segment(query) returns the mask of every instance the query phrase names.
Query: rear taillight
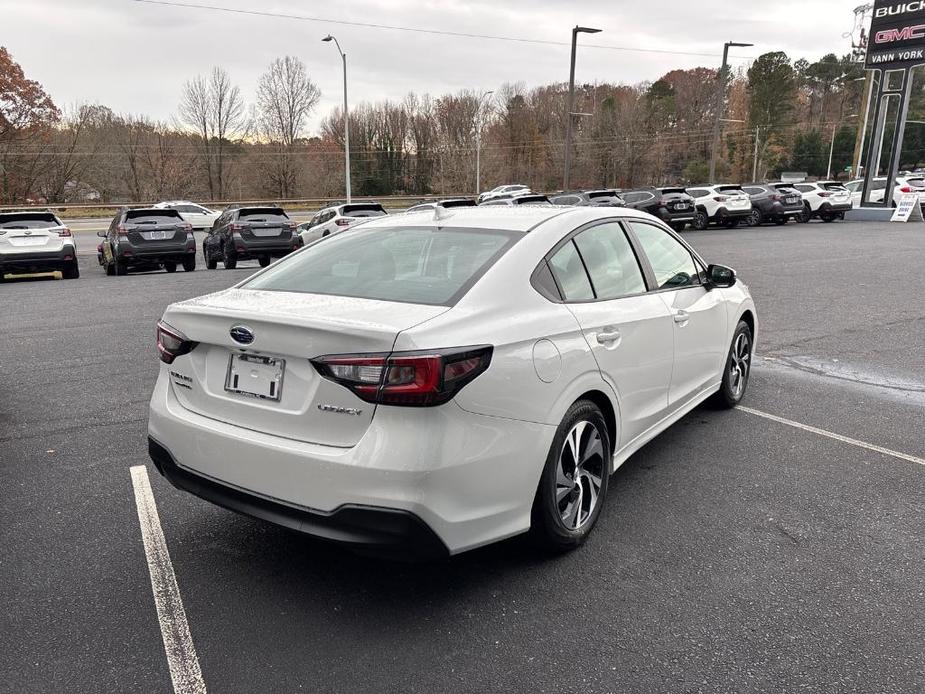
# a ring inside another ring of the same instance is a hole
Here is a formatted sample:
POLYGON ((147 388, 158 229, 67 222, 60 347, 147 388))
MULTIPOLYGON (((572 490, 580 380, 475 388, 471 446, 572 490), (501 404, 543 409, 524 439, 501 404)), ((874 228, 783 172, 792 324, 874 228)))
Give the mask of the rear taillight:
POLYGON ((910 193, 914 192, 914 189, 910 186, 906 185, 908 186, 904 186, 899 190, 903 193, 910 193))
POLYGON ((344 227, 348 226, 351 224, 351 220, 345 218, 341 218, 334 221, 337 226, 344 227))
POLYGON ((127 228, 124 225, 120 224, 119 226, 118 224, 116 231, 117 231, 117 235, 122 236, 127 236, 128 232, 127 228))
POLYGON ((185 223, 181 226, 183 230, 189 233, 193 233, 193 228, 191 224, 189 223, 185 223))
POLYGON ((771 201, 781 201, 783 198, 783 196, 778 194, 773 194, 769 196, 771 201))
POLYGON ((62 227, 61 229, 57 230, 57 233, 59 237, 72 237, 72 233, 70 229, 66 227, 62 227))
POLYGON ((297 223, 292 221, 291 220, 288 224, 288 228, 291 230, 295 230, 297 227, 297 223))
POLYGON ((712 199, 717 202, 725 202, 729 199, 728 198, 727 196, 716 196, 712 199))
POLYGON ((826 192, 822 191, 824 192, 819 192, 819 197, 825 198, 830 197, 834 194, 831 192, 826 192))
POLYGON ((312 363, 322 376, 348 388, 362 400, 376 404, 417 407, 441 405, 449 401, 465 386, 486 370, 490 364, 493 349, 490 345, 446 350, 363 355, 332 355, 313 359, 312 363))
POLYGON ((189 353, 196 347, 198 343, 191 341, 183 334, 162 321, 159 321, 156 328, 157 344, 160 360, 167 364, 171 364, 177 357, 189 353))
POLYGON ((233 223, 229 224, 229 230, 234 231, 240 231, 244 229, 245 225, 237 223, 233 223))

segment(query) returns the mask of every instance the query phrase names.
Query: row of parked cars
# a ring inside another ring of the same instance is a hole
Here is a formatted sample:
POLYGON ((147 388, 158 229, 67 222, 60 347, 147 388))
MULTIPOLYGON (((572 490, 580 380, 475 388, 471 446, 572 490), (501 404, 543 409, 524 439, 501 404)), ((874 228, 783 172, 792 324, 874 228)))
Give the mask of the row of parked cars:
MULTIPOLYGON (((207 232, 200 248, 206 268, 234 269, 241 260, 257 260, 262 268, 296 249, 371 218, 387 215, 386 209, 377 202, 340 203, 322 209, 307 222, 297 225, 282 207, 233 205, 221 212, 187 201, 169 201, 142 208, 121 208, 104 231, 97 232, 102 239, 97 248, 98 261, 108 276, 161 269, 171 273, 181 267, 188 272, 196 270, 198 250, 194 230, 207 232)), ((534 193, 525 185, 504 185, 473 198, 455 198, 423 202, 408 208, 407 212, 446 210, 459 207, 539 205, 627 207, 651 213, 679 232, 687 228, 704 229, 712 224, 732 228, 744 223, 753 226, 765 223, 786 224, 791 218, 806 222, 815 217, 830 223, 852 208, 852 192, 840 182, 826 181, 809 183, 757 183, 753 184, 566 191, 548 195, 534 193)), ((72 233, 51 211, 0 212, 0 274, 59 270, 67 280, 80 277, 72 233)), ((902 192, 918 183, 904 178, 896 188, 902 192)))

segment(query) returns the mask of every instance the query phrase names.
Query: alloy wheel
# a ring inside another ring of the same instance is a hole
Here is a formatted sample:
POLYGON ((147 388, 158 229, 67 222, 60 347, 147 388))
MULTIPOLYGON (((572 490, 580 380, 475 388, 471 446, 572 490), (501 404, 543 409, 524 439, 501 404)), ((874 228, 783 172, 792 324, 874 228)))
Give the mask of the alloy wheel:
POLYGON ((558 512, 563 523, 570 531, 580 530, 593 516, 599 503, 603 475, 605 470, 604 449, 601 434, 593 423, 586 421, 579 421, 568 433, 559 456, 556 471, 556 491, 555 498, 558 512))
POLYGON ((747 332, 742 332, 736 338, 731 351, 729 368, 730 370, 729 386, 735 399, 739 399, 743 395, 747 382, 749 373, 751 352, 750 349, 750 340, 747 332))

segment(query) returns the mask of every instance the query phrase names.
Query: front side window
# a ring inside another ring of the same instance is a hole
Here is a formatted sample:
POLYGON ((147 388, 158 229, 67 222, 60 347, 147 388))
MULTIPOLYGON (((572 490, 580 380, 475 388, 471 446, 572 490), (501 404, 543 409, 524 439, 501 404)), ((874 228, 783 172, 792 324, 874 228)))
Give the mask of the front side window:
POLYGON ((281 261, 272 268, 243 285, 249 289, 310 293, 409 303, 444 306, 453 305, 523 234, 504 230, 446 229, 398 226, 363 230, 332 236, 325 243, 312 246, 281 261))
POLYGON ((658 289, 675 289, 700 285, 701 283, 698 268, 689 250, 666 231, 653 225, 639 222, 631 222, 630 225, 638 240, 652 268, 658 289))
POLYGON ((582 232, 574 239, 589 274, 597 300, 610 300, 646 292, 646 286, 635 255, 620 225, 616 223, 605 223, 582 232))
POLYGON ((560 288, 564 301, 589 301, 594 299, 594 293, 581 257, 578 252, 573 241, 569 241, 549 259, 550 268, 560 288))

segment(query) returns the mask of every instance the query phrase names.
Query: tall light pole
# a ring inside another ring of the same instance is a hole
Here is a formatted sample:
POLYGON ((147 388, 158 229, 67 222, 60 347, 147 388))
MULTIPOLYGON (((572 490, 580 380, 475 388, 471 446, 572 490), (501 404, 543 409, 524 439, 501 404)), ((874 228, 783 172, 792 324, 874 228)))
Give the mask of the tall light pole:
POLYGON ((331 34, 322 39, 323 42, 329 42, 333 41, 338 51, 342 58, 343 64, 344 102, 345 153, 345 180, 346 200, 347 204, 351 202, 351 175, 350 156, 349 133, 349 117, 347 95, 347 75, 346 54, 342 51, 336 38, 331 34))
POLYGON ((872 96, 874 81, 872 72, 868 72, 866 77, 858 78, 851 80, 853 82, 865 82, 865 86, 862 99, 861 111, 864 113, 863 122, 856 138, 854 155, 852 160, 853 168, 852 172, 855 177, 859 177, 862 164, 865 137, 869 119, 870 103, 872 96))
MULTIPOLYGON (((834 147, 837 131, 842 122, 833 123, 833 129, 830 148, 830 152, 828 162, 827 179, 831 179, 832 173, 832 167, 834 151, 834 147)), ((851 114, 845 117, 841 120, 846 120, 852 118, 856 118, 858 114, 851 114)))
POLYGON ((484 98, 494 93, 491 89, 482 93, 478 102, 476 116, 476 188, 475 192, 477 196, 481 194, 480 185, 480 148, 481 126, 481 111, 484 98))
POLYGON ((723 107, 728 77, 728 55, 730 47, 750 47, 754 45, 749 43, 730 42, 726 42, 724 46, 722 66, 717 80, 716 99, 715 107, 716 117, 714 127, 710 166, 709 177, 709 183, 715 183, 717 153, 719 144, 721 123, 723 116, 723 107))
POLYGON ((569 88, 569 97, 567 113, 567 123, 564 164, 563 190, 568 190, 569 186, 571 157, 571 147, 574 112, 575 70, 577 39, 578 33, 601 33, 600 29, 577 26, 572 29, 571 54, 569 88))

